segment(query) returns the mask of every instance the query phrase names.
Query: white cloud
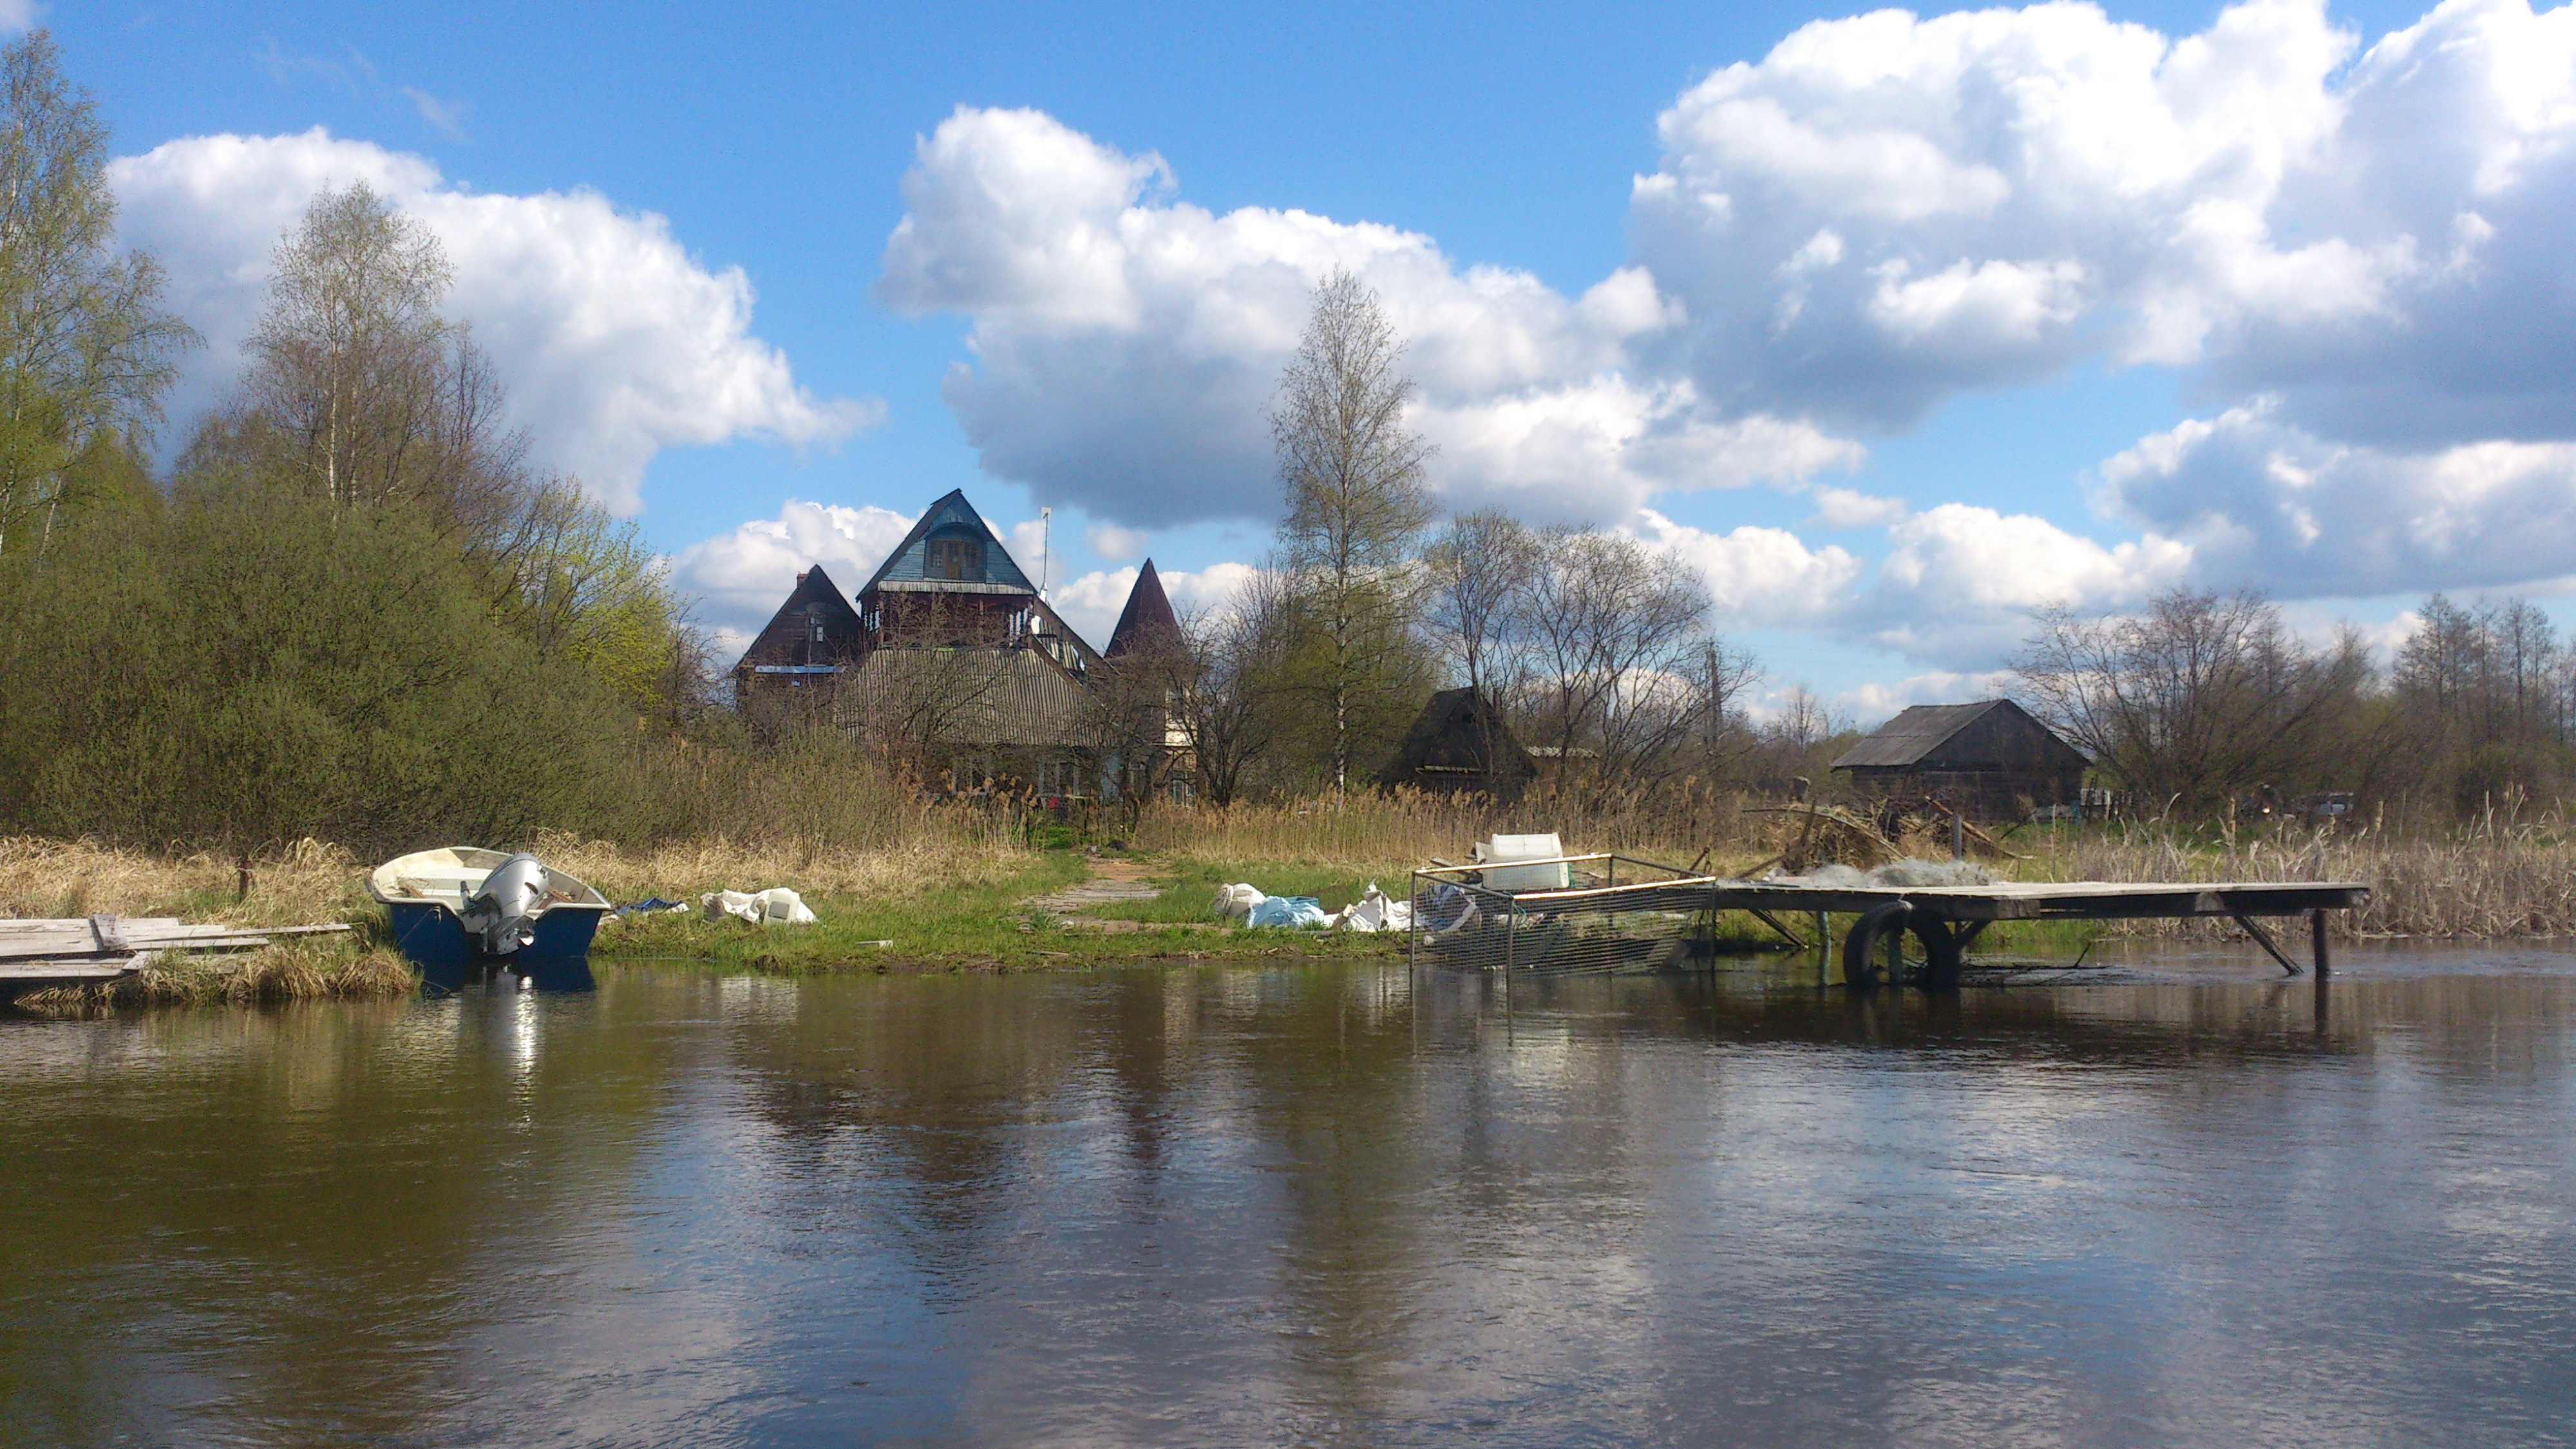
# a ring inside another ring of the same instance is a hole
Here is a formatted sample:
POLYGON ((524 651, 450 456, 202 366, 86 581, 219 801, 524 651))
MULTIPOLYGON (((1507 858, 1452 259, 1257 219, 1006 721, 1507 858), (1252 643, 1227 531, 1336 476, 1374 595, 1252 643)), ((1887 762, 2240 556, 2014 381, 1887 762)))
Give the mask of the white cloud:
POLYGON ((1276 491, 1264 410, 1304 323, 1311 285, 1334 265, 1350 268, 1379 292, 1393 324, 1411 341, 1406 366, 1423 390, 1414 421, 1442 447, 1434 479, 1457 502, 1507 501, 1537 515, 1624 517, 1655 491, 1798 479, 1859 460, 1859 448, 1788 417, 1717 415, 1686 382, 1632 382, 1633 349, 1683 324, 1686 315, 1643 268, 1623 268, 1572 299, 1520 271, 1454 265, 1429 238, 1388 227, 1252 206, 1220 216, 1172 197, 1173 177, 1158 157, 1123 155, 1037 112, 960 109, 921 142, 903 187, 909 211, 887 241, 878 296, 903 311, 951 310, 971 316, 974 363, 953 369, 944 389, 989 473, 1028 484, 1044 500, 1080 504, 1106 523, 1134 527, 1271 513, 1276 491))
POLYGON ((700 600, 703 621, 740 646, 783 604, 801 571, 821 565, 844 595, 853 595, 900 542, 917 518, 874 506, 854 508, 789 499, 775 518, 747 521, 731 531, 691 545, 673 559, 673 580, 683 592, 700 600))
POLYGON ((1713 621, 1720 628, 1815 625, 1828 621, 1865 568, 1861 561, 1837 545, 1812 550, 1792 532, 1774 528, 1743 526, 1722 534, 1680 524, 1650 509, 1642 511, 1633 532, 1642 542, 1670 553, 1699 570, 1708 583, 1714 608, 1713 621))
POLYGON ((1113 561, 1123 561, 1143 558, 1151 544, 1151 531, 1122 528, 1102 523, 1093 523, 1087 526, 1084 533, 1085 541, 1092 553, 1101 558, 1113 561))
POLYGON ((1810 521, 1832 528, 1862 528, 1892 524, 1906 516, 1910 509, 1904 500, 1865 494, 1852 490, 1835 487, 1823 487, 1815 490, 1816 513, 1810 521))
MULTIPOLYGON (((1049 602, 1063 619, 1097 647, 1104 647, 1142 570, 1135 566, 1088 573, 1052 591, 1049 602)), ((1199 571, 1157 571, 1170 602, 1184 615, 1218 609, 1256 572, 1250 565, 1223 560, 1199 571)))
POLYGON ((295 136, 192 136, 110 164, 124 242, 154 251, 169 271, 170 301, 208 336, 171 406, 180 419, 218 396, 240 367, 239 347, 262 307, 272 249, 320 189, 362 180, 439 235, 455 267, 450 313, 473 324, 509 387, 514 417, 530 429, 542 461, 576 475, 598 496, 623 512, 639 508, 643 470, 660 449, 756 436, 804 446, 845 438, 883 416, 874 400, 821 400, 796 383, 785 356, 751 333, 752 287, 739 267, 710 271, 682 247, 659 215, 622 211, 596 192, 482 195, 451 184, 424 158, 332 136, 317 128, 295 136))
POLYGON ((1872 727, 1911 705, 1959 703, 2008 695, 2016 680, 2010 670, 1962 671, 1937 670, 1909 676, 1890 683, 1869 682, 1837 694, 1836 703, 1863 728, 1872 727))
POLYGON ((2508 587, 2561 578, 2576 569, 2576 443, 2477 442, 2415 453, 2327 442, 2281 418, 2275 406, 2256 403, 2152 435, 2101 465, 2106 502, 2147 527, 2192 540, 2198 559, 2194 575, 2213 584, 2253 583, 2289 597, 2362 596, 2407 590, 2508 587))
POLYGON ((2066 2, 1920 18, 1897 9, 1803 26, 1761 60, 1711 73, 1661 116, 1662 163, 1631 191, 1636 257, 1689 312, 1691 376, 1732 407, 1867 429, 1903 426, 1955 392, 2029 381, 2085 358, 2192 366, 2221 390, 2280 394, 2283 417, 2327 435, 2411 446, 2576 436, 2568 347, 2576 301, 2562 284, 2565 216, 2576 210, 2576 8, 2534 14, 2525 0, 2452 0, 2361 54, 2318 0, 2249 0, 2179 40, 2066 2))
POLYGON ((1904 518, 1888 528, 1890 547, 1870 588, 1839 616, 1848 634, 1917 659, 1980 667, 2013 651, 2026 633, 2029 610, 2055 604, 2090 613, 2120 609, 2189 580, 2195 552, 2189 543, 2150 532, 2144 539, 2107 545, 2031 515, 2009 515, 1981 506, 1949 502, 1904 518))
POLYGON ((32 29, 41 15, 41 9, 35 0, 0 0, 0 31, 23 32, 32 29))

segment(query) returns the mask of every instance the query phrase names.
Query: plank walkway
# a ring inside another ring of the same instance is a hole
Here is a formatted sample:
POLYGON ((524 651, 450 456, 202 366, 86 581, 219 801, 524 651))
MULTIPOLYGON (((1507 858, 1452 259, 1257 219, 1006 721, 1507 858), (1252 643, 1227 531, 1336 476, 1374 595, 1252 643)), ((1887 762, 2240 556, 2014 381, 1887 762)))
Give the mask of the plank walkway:
POLYGON ((239 927, 219 923, 191 924, 169 917, 138 918, 100 915, 81 918, 0 920, 0 992, 115 979, 135 971, 156 956, 171 951, 211 951, 252 949, 269 945, 275 937, 348 931, 347 924, 282 927, 239 927))

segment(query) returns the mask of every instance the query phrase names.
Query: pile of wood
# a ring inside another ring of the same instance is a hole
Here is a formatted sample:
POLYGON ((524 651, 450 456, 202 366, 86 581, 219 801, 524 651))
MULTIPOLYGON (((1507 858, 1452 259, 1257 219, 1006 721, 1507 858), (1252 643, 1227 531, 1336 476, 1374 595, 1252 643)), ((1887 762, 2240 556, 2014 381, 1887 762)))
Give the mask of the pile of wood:
POLYGON ((269 945, 274 937, 348 931, 347 924, 255 928, 213 924, 186 924, 175 918, 128 918, 100 915, 83 918, 0 920, 0 992, 30 986, 111 980, 129 974, 160 954, 172 951, 221 951, 253 949, 269 945))
POLYGON ((2021 859, 1980 827, 1957 817, 1941 801, 1924 799, 1891 798, 1877 802, 1871 817, 1838 806, 1810 801, 1792 805, 1749 808, 1745 814, 1777 817, 1785 835, 1780 851, 1745 872, 1755 876, 1776 865, 1787 874, 1802 875, 1823 864, 1838 863, 1864 871, 1905 858, 1947 858, 1956 842, 1970 858, 1993 861, 2021 859))

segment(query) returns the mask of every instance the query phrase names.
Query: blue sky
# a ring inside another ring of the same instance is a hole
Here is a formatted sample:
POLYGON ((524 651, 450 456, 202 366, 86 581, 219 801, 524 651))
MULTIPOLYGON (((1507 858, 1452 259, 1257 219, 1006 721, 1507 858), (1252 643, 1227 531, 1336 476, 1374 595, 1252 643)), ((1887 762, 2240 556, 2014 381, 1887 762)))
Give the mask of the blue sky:
POLYGON ((2113 610, 2171 583, 2268 586, 2313 628, 2342 614, 2385 627, 2425 588, 2558 594, 2576 567, 2576 419, 2562 253, 2576 109, 2569 14, 2521 4, 2136 6, 1854 20, 1849 7, 927 7, 902 10, 108 4, 36 8, 114 129, 128 239, 163 256, 178 301, 214 341, 176 400, 173 433, 226 383, 272 237, 318 185, 365 177, 438 230, 460 263, 455 309, 493 348, 541 453, 636 514, 722 629, 755 626, 803 561, 854 573, 930 498, 961 485, 1006 532, 1053 504, 1052 571, 1069 614, 1102 627, 1143 552, 1206 602, 1261 548, 1267 482, 1250 447, 1302 273, 1353 264, 1409 326, 1451 497, 1630 528, 1709 572, 1726 630, 1856 715, 1984 688, 2036 601, 2113 610))

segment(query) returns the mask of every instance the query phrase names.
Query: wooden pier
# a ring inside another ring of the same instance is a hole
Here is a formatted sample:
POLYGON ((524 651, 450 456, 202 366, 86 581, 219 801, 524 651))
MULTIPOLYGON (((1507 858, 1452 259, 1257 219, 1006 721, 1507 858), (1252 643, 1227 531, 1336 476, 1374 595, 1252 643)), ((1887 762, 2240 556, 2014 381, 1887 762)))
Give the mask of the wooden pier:
POLYGON ((1594 855, 1564 858, 1570 885, 1541 891, 1486 888, 1474 868, 1438 868, 1414 873, 1413 959, 1507 971, 1608 969, 1655 962, 1657 938, 1678 943, 1725 911, 1746 912, 1801 948, 1829 951, 1831 916, 1849 916, 1840 951, 1846 986, 1863 991, 1884 984, 1955 987, 1968 948, 1993 921, 2230 918, 2291 975, 2307 970, 2262 921, 2306 917, 2309 959, 2320 978, 2331 972, 2327 913, 2366 904, 2370 887, 2360 882, 2234 882, 2220 883, 2020 882, 1922 886, 1813 883, 1803 878, 1745 880, 1703 875, 1633 857, 1594 855), (1922 967, 1909 975, 1899 963, 1905 935, 1921 944, 1922 967), (1813 923, 1813 938, 1802 937, 1785 922, 1802 916, 1813 923))
POLYGON ((0 1000, 23 991, 114 980, 134 972, 163 952, 244 950, 266 946, 277 936, 348 931, 346 924, 290 927, 241 927, 218 924, 187 924, 175 918, 135 918, 99 915, 82 918, 38 919, 0 919, 0 1000))

